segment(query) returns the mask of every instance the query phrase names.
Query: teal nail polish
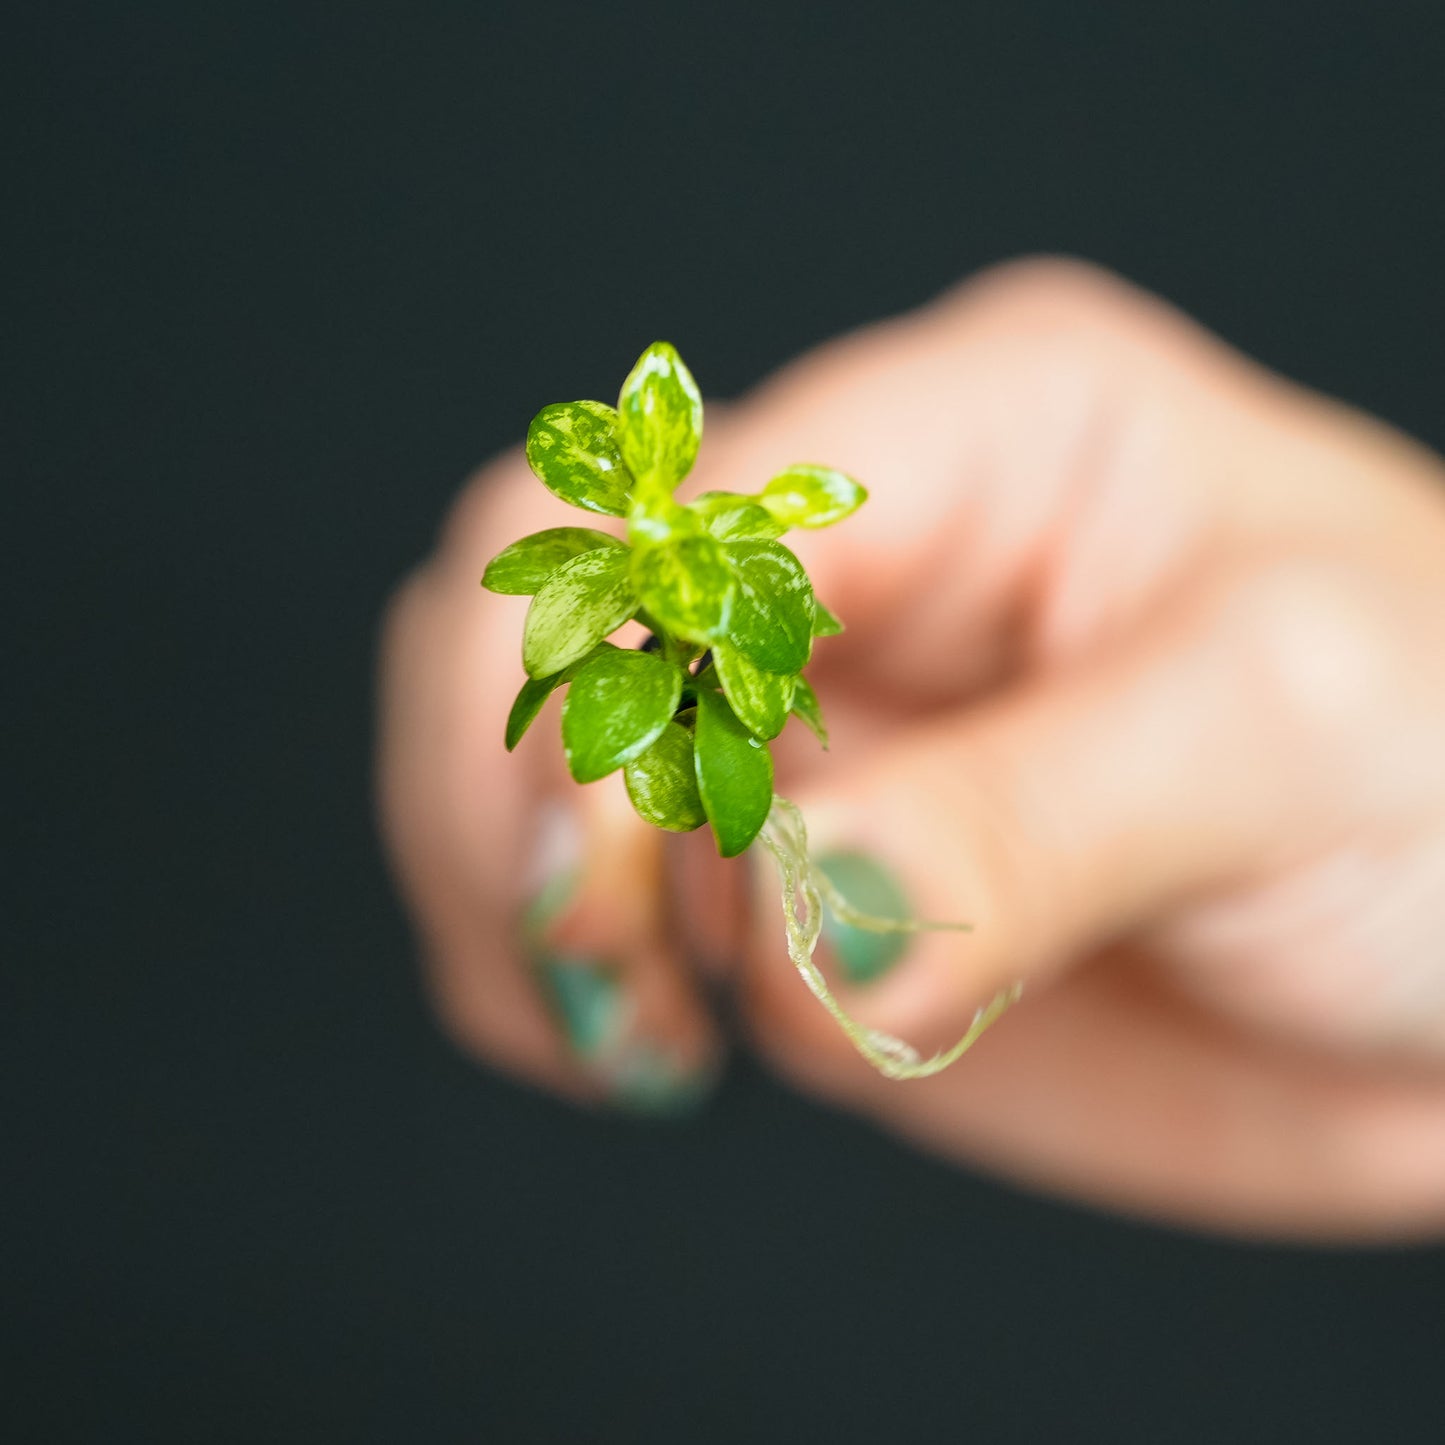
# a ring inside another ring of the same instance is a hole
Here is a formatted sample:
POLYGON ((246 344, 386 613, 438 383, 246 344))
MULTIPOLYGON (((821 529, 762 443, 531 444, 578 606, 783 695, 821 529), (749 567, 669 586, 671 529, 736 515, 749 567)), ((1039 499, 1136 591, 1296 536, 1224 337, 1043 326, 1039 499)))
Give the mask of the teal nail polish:
POLYGON ((615 1040, 622 1026, 623 998, 621 985, 615 975, 603 965, 548 953, 535 958, 534 966, 546 1000, 576 1054, 585 1059, 595 1057, 615 1040))
POLYGON ((562 915, 575 893, 580 874, 576 868, 563 868, 550 875, 521 917, 522 937, 547 1005, 564 1032, 573 1051, 582 1058, 592 1058, 617 1038, 622 1029, 623 995, 616 973, 601 960, 562 953, 547 946, 543 939, 546 930, 562 915))
POLYGON ((641 1116, 657 1118, 679 1118, 695 1113, 712 1092, 715 1077, 709 1072, 689 1072, 661 1050, 650 1044, 640 1043, 626 1050, 609 1074, 612 1101, 619 1109, 641 1116))
MULTIPOLYGON (((858 852, 834 852, 815 859, 817 865, 848 902, 861 911, 885 918, 905 918, 911 915, 910 903, 894 875, 874 858, 858 852)), ((844 978, 852 984, 865 983, 881 977, 900 960, 909 947, 910 935, 899 933, 878 933, 856 928, 837 919, 825 905, 821 933, 833 951, 844 978)))

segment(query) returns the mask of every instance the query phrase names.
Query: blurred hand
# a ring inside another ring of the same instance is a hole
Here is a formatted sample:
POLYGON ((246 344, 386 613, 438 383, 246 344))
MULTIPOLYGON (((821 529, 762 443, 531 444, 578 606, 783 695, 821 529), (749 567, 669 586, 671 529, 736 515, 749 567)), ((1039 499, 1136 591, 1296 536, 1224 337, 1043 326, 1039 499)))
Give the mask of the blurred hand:
POLYGON ((919 313, 863 331, 804 358, 725 413, 714 407, 692 489, 753 490, 788 462, 820 460, 861 478, 873 495, 859 517, 830 532, 789 536, 847 633, 820 643, 811 673, 834 734, 829 754, 795 728, 780 743, 778 790, 801 804, 817 851, 900 887, 917 916, 971 921, 973 933, 922 935, 895 959, 835 932, 841 995, 852 1013, 929 1051, 960 1036, 977 1006, 1015 978, 1026 997, 953 1069, 923 1082, 885 1081, 859 1059, 789 966, 771 866, 716 861, 705 833, 669 839, 632 816, 618 777, 577 789, 545 719, 509 759, 500 738, 516 686, 524 599, 489 596, 477 584, 487 559, 528 530, 576 521, 510 456, 479 477, 461 499, 436 555, 399 593, 385 631, 380 792, 385 831, 421 935, 440 1012, 458 1039, 498 1066, 571 1096, 659 1109, 681 1104, 716 1065, 720 1042, 700 980, 730 988, 756 1048, 793 1084, 946 1156, 1134 1213, 1240 1231, 1339 1238, 1419 1234, 1445 1226, 1445 497, 1440 460, 1377 422, 1289 385, 1122 282, 1072 262, 1026 262, 990 273, 919 313))

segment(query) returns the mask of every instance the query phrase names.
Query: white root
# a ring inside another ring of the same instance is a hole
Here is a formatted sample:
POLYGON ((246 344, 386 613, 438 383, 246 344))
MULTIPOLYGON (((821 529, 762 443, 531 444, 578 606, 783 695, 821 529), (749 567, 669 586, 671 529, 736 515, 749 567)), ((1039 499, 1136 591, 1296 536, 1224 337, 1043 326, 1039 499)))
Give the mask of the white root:
POLYGON ((840 921, 871 932, 968 931, 969 925, 876 917, 853 907, 809 857, 807 831, 799 808, 777 795, 758 839, 773 857, 780 875, 789 956, 805 982, 864 1058, 883 1075, 897 1080, 928 1077, 955 1062, 1021 994, 1021 982, 1004 989, 977 1010, 965 1035, 952 1047, 925 1060, 911 1045, 886 1033, 863 1026, 842 1009, 812 957, 821 931, 823 900, 840 921))

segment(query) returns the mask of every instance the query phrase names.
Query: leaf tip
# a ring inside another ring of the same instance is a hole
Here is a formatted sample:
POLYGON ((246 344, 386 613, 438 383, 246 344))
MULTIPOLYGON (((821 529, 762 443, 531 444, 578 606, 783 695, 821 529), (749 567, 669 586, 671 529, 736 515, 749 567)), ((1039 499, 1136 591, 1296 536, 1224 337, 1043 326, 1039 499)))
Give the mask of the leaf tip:
POLYGON ((714 829, 714 835, 719 856, 724 859, 734 858, 741 855, 751 845, 753 838, 749 838, 732 846, 726 845, 722 838, 718 837, 714 829))

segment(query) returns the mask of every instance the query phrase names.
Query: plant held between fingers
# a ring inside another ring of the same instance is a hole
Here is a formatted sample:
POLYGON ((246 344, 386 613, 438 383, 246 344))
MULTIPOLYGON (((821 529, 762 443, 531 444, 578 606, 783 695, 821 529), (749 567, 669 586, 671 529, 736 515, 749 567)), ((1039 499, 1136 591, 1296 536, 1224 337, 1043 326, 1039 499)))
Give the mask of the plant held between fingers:
POLYGON ((521 539, 492 559, 481 582, 493 592, 531 596, 523 637, 524 682, 507 719, 505 745, 513 750, 553 692, 565 686, 561 732, 567 765, 579 784, 622 770, 633 807, 647 823, 678 833, 710 824, 721 856, 733 858, 760 840, 780 867, 790 957, 863 1055, 890 1077, 916 1077, 936 1071, 960 1055, 1015 995, 1009 990, 978 1011, 969 1033, 954 1048, 924 1061, 904 1042, 860 1025, 843 1011, 813 961, 824 899, 842 921, 874 932, 957 926, 873 917, 851 907, 808 858, 806 832, 796 808, 774 795, 770 743, 794 716, 828 742, 818 698, 802 675, 816 639, 839 633, 843 624, 817 599, 801 562, 779 539, 790 529, 827 527, 850 516, 867 499, 864 487, 839 471, 813 464, 790 465, 754 495, 712 490, 684 504, 674 494, 697 458, 704 408, 693 378, 672 345, 657 341, 644 352, 623 385, 616 408, 592 400, 547 405, 531 422, 525 451, 532 470, 552 493, 587 512, 626 520, 626 541, 589 527, 555 527, 521 539), (651 634, 640 649, 621 648, 607 639, 634 618, 651 634))
POLYGON ((532 594, 523 639, 525 682, 508 719, 506 746, 514 747, 553 690, 568 685, 561 718, 566 761, 577 782, 589 783, 622 768, 635 809, 647 822, 684 832, 710 822, 723 857, 739 854, 755 839, 771 809, 773 773, 768 745, 794 713, 825 737, 817 699, 801 674, 815 639, 841 627, 816 600, 801 562, 778 539, 790 528, 827 526, 850 515, 867 498, 863 487, 836 470, 797 466, 778 475, 756 496, 711 491, 684 506, 673 497, 698 452, 704 411, 695 383, 672 346, 659 342, 646 351, 623 386, 617 409, 590 400, 548 406, 531 422, 527 458, 544 486, 578 508, 627 520, 627 542, 586 527, 553 528, 521 539, 491 561, 482 583, 495 592, 532 594), (623 650, 605 639, 635 617, 653 634, 644 650, 623 650))

